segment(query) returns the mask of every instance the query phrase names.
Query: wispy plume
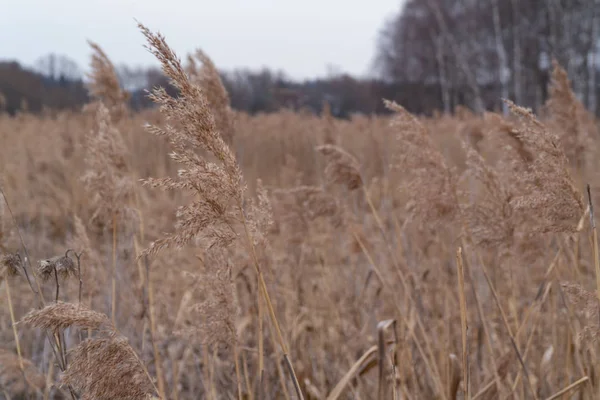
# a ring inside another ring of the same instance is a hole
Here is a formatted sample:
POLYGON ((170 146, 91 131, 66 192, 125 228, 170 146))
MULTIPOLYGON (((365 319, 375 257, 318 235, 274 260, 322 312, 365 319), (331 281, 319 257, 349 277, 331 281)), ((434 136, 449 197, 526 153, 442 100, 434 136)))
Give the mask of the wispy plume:
POLYGON ((421 217, 425 221, 435 221, 453 219, 459 210, 456 195, 456 175, 448 165, 444 157, 435 146, 423 124, 400 105, 386 100, 385 103, 386 107, 394 112, 391 125, 397 132, 396 146, 392 166, 401 172, 403 180, 401 188, 411 199, 409 206, 412 215, 421 217))
POLYGON ((91 95, 94 99, 103 103, 108 109, 113 120, 117 121, 127 113, 127 102, 129 99, 129 94, 121 88, 120 82, 114 66, 106 54, 99 45, 89 40, 89 44, 93 50, 91 65, 91 71, 89 75, 90 81, 87 85, 91 95))
POLYGON ((579 221, 584 211, 584 207, 582 195, 577 189, 569 172, 569 163, 557 136, 551 132, 540 122, 536 118, 530 110, 520 107, 509 101, 509 108, 520 120, 522 124, 516 130, 515 135, 530 151, 534 158, 522 174, 514 177, 521 182, 527 193, 518 195, 511 201, 516 210, 532 219, 531 230, 539 232, 575 232, 579 221))
POLYGON ((188 56, 188 65, 186 70, 192 82, 202 88, 205 94, 215 120, 215 125, 224 141, 231 146, 235 133, 235 115, 230 106, 230 100, 229 95, 223 83, 219 72, 210 57, 202 50, 198 49, 192 54, 188 56))

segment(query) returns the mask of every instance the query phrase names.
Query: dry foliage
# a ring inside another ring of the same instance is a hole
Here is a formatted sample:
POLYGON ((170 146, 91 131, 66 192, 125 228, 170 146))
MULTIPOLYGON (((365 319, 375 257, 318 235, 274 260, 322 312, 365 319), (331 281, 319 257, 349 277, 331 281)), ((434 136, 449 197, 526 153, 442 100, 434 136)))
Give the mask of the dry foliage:
POLYGON ((0 229, 0 398, 165 399, 296 399, 296 387, 307 399, 395 398, 465 399, 465 381, 473 398, 545 399, 566 390, 580 398, 593 398, 600 390, 597 340, 599 327, 594 235, 582 189, 589 182, 596 208, 600 207, 597 122, 575 98, 563 69, 555 65, 548 103, 540 115, 510 103, 512 115, 474 114, 461 109, 453 116, 417 117, 390 101, 391 116, 333 119, 326 106, 323 118, 289 111, 253 116, 233 112, 214 63, 199 50, 183 65, 164 37, 140 26, 149 48, 180 95, 172 97, 159 87, 149 95, 159 106, 136 114, 125 108, 126 95, 107 55, 94 43, 90 89, 94 102, 90 112, 8 116, 0 113, 0 178, 1 186, 0 229), (457 248, 462 247, 462 280, 458 280, 457 248), (379 330, 382 321, 394 321, 393 329, 379 330))

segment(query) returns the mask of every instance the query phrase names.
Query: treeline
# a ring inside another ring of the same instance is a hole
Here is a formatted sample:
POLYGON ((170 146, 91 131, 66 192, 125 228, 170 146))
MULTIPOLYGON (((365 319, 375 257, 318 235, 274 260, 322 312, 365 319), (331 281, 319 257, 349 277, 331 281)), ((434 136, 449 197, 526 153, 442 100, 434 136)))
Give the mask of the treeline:
MULTIPOLYGON (((334 116, 345 118, 355 113, 373 114, 386 112, 381 101, 382 98, 394 99, 416 113, 430 113, 439 96, 439 90, 434 86, 410 83, 394 83, 375 79, 363 80, 343 75, 301 82, 295 82, 278 73, 266 69, 258 72, 243 70, 222 74, 222 80, 230 95, 232 107, 252 114, 264 112, 274 112, 283 108, 318 113, 322 110, 326 101, 329 105, 334 116)), ((6 63, 0 62, 0 92, 4 98, 0 103, 0 107, 12 115, 24 108, 31 112, 40 112, 43 108, 56 109, 78 109, 89 100, 83 79, 67 78, 59 73, 51 76, 27 69, 14 62, 6 63)), ((130 106, 136 110, 154 106, 147 96, 146 89, 156 86, 162 86, 168 88, 173 96, 177 93, 169 87, 167 79, 158 71, 152 68, 132 70, 125 67, 117 67, 122 86, 130 91, 130 106)))
POLYGON ((536 109, 545 102, 553 59, 566 69, 574 87, 574 91, 589 109, 598 112, 598 77, 600 58, 599 46, 600 24, 600 0, 408 0, 400 13, 386 23, 380 38, 376 63, 379 73, 389 81, 426 84, 435 87, 440 96, 432 107, 451 112, 457 105, 465 105, 476 110, 502 107, 502 98, 509 98, 519 104, 536 109))
MULTIPOLYGON (((381 98, 392 99, 416 114, 430 114, 436 111, 453 112, 457 106, 465 106, 477 111, 504 108, 503 98, 511 99, 517 103, 537 110, 546 100, 553 59, 557 61, 567 70, 575 92, 590 110, 599 112, 600 18, 600 0, 407 0, 401 11, 386 22, 380 34, 374 66, 377 78, 360 79, 344 74, 300 82, 289 79, 282 73, 265 69, 261 71, 238 70, 231 72, 222 72, 222 80, 229 92, 233 108, 251 113, 272 112, 284 108, 319 113, 326 101, 335 116, 346 117, 354 113, 385 113, 381 98)), ((0 92, 4 97, 0 105, 11 114, 26 106, 35 113, 43 108, 78 108, 87 101, 85 85, 77 75, 78 67, 65 57, 50 55, 40 61, 36 72, 26 69, 15 63, 0 63, 0 92)), ((151 107, 144 90, 159 85, 168 88, 168 82, 158 69, 150 68, 133 68, 117 67, 122 84, 130 93, 131 107, 135 109, 151 107)))

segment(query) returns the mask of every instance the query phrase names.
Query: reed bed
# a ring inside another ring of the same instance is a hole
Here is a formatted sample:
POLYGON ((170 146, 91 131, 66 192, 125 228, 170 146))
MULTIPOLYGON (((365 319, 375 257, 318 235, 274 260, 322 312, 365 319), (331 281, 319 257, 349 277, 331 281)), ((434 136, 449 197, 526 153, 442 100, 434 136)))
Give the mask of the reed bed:
POLYGON ((599 397, 600 269, 596 220, 600 199, 600 138, 596 119, 576 99, 565 71, 555 63, 548 102, 539 116, 507 100, 509 114, 458 112, 421 118, 384 99, 391 116, 354 116, 348 120, 333 119, 326 106, 321 116, 285 110, 273 114, 250 116, 233 111, 212 59, 200 50, 181 60, 163 36, 140 24, 140 32, 180 96, 171 98, 162 87, 148 93, 157 107, 136 114, 130 110, 107 52, 91 42, 90 104, 78 112, 0 115, 0 297, 0 398, 13 399, 495 399, 578 399, 599 397))

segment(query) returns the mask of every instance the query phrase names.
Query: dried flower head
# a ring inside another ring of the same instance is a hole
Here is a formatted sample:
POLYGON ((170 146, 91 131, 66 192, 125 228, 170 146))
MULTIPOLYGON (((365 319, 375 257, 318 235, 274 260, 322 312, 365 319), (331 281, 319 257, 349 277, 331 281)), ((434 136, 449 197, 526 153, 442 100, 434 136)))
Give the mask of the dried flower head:
POLYGON ((55 271, 58 276, 63 279, 67 279, 73 276, 77 276, 77 268, 75 262, 66 254, 62 256, 57 256, 49 259, 39 260, 38 273, 42 280, 46 281, 54 277, 55 271))
POLYGON ((230 228, 235 225, 237 220, 233 210, 242 206, 245 187, 242 183, 242 175, 234 155, 223 139, 215 121, 210 104, 202 88, 194 83, 185 72, 178 58, 168 45, 162 35, 153 33, 140 24, 140 28, 147 39, 149 44, 148 48, 160 61, 165 74, 180 94, 177 98, 170 97, 163 88, 155 89, 149 97, 160 106, 161 112, 170 120, 177 121, 179 128, 168 125, 163 128, 156 126, 147 127, 150 132, 167 138, 175 151, 170 155, 173 160, 186 168, 179 171, 177 179, 168 178, 143 180, 143 184, 168 190, 185 190, 194 193, 197 199, 190 204, 182 207, 178 210, 176 232, 154 242, 146 253, 154 254, 165 248, 173 246, 181 247, 198 238, 209 246, 217 245, 225 246, 232 242, 238 235, 230 228), (217 162, 210 162, 197 155, 196 150, 203 150, 216 158, 217 162))
POLYGON ((21 358, 23 362, 24 371, 21 370, 20 361, 18 355, 6 350, 0 349, 0 393, 7 394, 13 398, 35 398, 36 394, 39 395, 46 385, 45 375, 38 371, 34 364, 29 360, 21 358))
POLYGON ((71 326, 75 326, 86 329, 98 329, 102 328, 113 329, 109 319, 105 314, 93 311, 81 304, 77 304, 62 302, 59 301, 48 305, 41 309, 32 310, 21 319, 18 323, 31 325, 35 327, 49 330, 55 332, 71 326))
POLYGON ((532 232, 572 232, 576 231, 578 223, 584 212, 584 205, 582 195, 575 187, 569 171, 568 161, 559 143, 557 136, 548 130, 542 123, 537 120, 531 111, 517 106, 513 102, 507 101, 511 111, 520 118, 522 125, 515 134, 534 155, 534 159, 529 163, 527 171, 514 177, 524 183, 520 185, 526 189, 527 193, 515 197, 512 202, 515 210, 527 215, 532 221, 530 228, 532 232))
POLYGON ((545 105, 546 110, 548 113, 548 122, 554 127, 566 155, 572 165, 581 168, 589 149, 594 145, 593 136, 597 134, 597 130, 593 115, 587 111, 584 105, 577 98, 571 87, 568 75, 565 69, 561 67, 557 61, 553 59, 553 68, 551 78, 551 84, 549 88, 549 98, 545 105))
POLYGON ((231 145, 235 132, 235 121, 234 114, 230 106, 230 100, 229 95, 224 86, 217 68, 207 54, 199 49, 193 54, 188 57, 188 64, 187 71, 191 81, 203 89, 210 106, 215 120, 216 127, 220 132, 221 136, 226 143, 231 145), (200 62, 201 66, 199 68, 196 61, 200 62))
POLYGON ((513 240, 514 229, 513 210, 511 203, 512 195, 493 169, 489 167, 481 155, 470 145, 463 142, 463 147, 467 156, 467 167, 461 177, 461 187, 459 194, 462 214, 469 227, 472 238, 477 245, 492 247, 510 247, 513 240))
POLYGON ((196 341, 211 346, 225 346, 231 348, 235 345, 237 339, 235 322, 236 312, 236 299, 232 274, 232 264, 221 248, 215 247, 205 252, 202 260, 202 268, 197 281, 192 288, 199 298, 198 302, 189 304, 184 311, 186 316, 182 322, 182 326, 176 327, 176 334, 190 340, 196 341))
POLYGON ((125 337, 111 335, 106 338, 87 339, 70 351, 70 360, 67 370, 62 374, 61 381, 64 385, 69 385, 80 392, 82 399, 94 399, 101 400, 118 399, 137 400, 146 399, 155 393, 154 386, 140 364, 136 355, 125 337))
POLYGON ((340 147, 335 145, 327 144, 315 147, 317 151, 327 157, 328 161, 325 169, 325 173, 328 184, 332 185, 337 184, 344 185, 349 190, 353 190, 363 187, 363 181, 360 172, 360 164, 355 157, 340 147))
POLYGON ((0 280, 20 275, 23 268, 23 263, 22 259, 20 255, 15 253, 9 253, 0 255, 0 280))
POLYGON ((435 221, 454 218, 459 210, 456 195, 456 177, 453 170, 448 166, 444 157, 435 146, 426 129, 421 122, 398 104, 385 100, 386 107, 395 113, 390 125, 397 130, 397 146, 394 150, 394 158, 391 166, 401 171, 405 181, 401 187, 410 198, 409 209, 413 216, 419 216, 426 221, 435 221))
POLYGON ((94 52, 92 56, 91 67, 90 80, 88 88, 92 96, 97 100, 101 101, 110 111, 111 117, 116 121, 120 119, 125 113, 127 109, 127 102, 129 99, 129 94, 121 89, 119 79, 114 66, 106 54, 98 44, 88 41, 94 52))
POLYGON ((583 326, 578 339, 585 342, 589 345, 596 343, 600 337, 600 302, 595 294, 585 289, 579 284, 567 282, 562 282, 561 287, 569 304, 572 306, 572 310, 580 319, 583 326))
POLYGON ((94 212, 91 219, 101 221, 110 219, 119 214, 126 215, 126 205, 130 203, 133 195, 133 182, 128 173, 127 160, 128 152, 120 132, 116 129, 111 119, 108 109, 100 102, 96 114, 96 129, 88 135, 85 160, 87 167, 82 179, 89 193, 93 194, 92 201, 94 212))

